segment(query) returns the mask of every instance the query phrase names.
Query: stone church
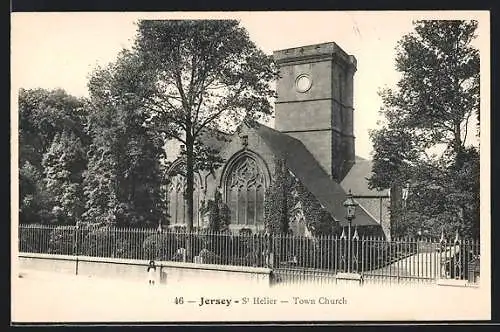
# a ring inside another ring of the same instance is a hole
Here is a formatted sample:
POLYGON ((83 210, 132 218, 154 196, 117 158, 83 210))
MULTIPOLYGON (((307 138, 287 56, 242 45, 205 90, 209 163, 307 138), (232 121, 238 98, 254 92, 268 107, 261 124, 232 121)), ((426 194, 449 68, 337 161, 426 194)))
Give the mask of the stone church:
MULTIPOLYGON (((323 207, 342 226, 346 225, 344 203, 349 189, 359 204, 352 224, 357 227, 370 226, 379 227, 386 237, 390 236, 389 208, 390 198, 388 191, 369 190, 367 178, 372 170, 370 161, 355 155, 355 138, 353 134, 353 81, 357 66, 355 57, 347 54, 333 42, 275 51, 274 55, 280 74, 276 87, 278 96, 275 105, 275 129, 261 124, 242 123, 233 135, 218 140, 217 135, 206 135, 204 143, 220 152, 225 164, 214 172, 196 174, 194 198, 194 227, 201 226, 204 220, 199 207, 218 192, 231 211, 231 229, 249 228, 255 231, 264 230, 264 210, 265 192, 271 183, 276 159, 284 160, 289 170, 314 196, 323 207)), ((185 181, 176 169, 183 164, 181 158, 174 159, 166 175, 170 175, 168 183, 168 210, 170 226, 185 224, 186 216, 183 194, 185 181)), ((291 220, 291 230, 302 235, 308 231, 301 226, 305 221, 299 210, 296 220, 291 220)))

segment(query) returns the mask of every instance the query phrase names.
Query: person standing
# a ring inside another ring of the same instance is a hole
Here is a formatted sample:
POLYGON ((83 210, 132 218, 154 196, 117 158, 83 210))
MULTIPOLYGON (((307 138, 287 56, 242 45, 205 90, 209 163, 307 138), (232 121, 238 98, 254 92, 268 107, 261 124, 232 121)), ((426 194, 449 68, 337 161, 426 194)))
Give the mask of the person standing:
POLYGON ((153 286, 155 285, 156 275, 156 266, 154 261, 152 259, 149 263, 147 270, 148 276, 148 281, 149 285, 153 286))

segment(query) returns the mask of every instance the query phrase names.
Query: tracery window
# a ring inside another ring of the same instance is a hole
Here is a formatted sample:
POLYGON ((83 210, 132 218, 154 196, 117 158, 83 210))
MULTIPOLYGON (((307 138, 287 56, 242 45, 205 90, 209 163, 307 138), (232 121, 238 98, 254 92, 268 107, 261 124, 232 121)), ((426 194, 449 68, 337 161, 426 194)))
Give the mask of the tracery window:
POLYGON ((231 223, 235 224, 251 226, 263 225, 264 221, 264 205, 265 177, 262 169, 255 159, 246 156, 237 161, 230 171, 226 183, 226 200, 231 212, 231 223))
MULTIPOLYGON (((168 186, 167 197, 168 204, 167 211, 169 215, 170 224, 186 224, 187 220, 187 206, 184 197, 184 193, 186 185, 186 178, 181 174, 177 174, 171 177, 170 177, 168 186)), ((193 225, 198 227, 200 220, 199 212, 200 202, 200 187, 198 178, 196 175, 194 178, 193 207, 193 225)))

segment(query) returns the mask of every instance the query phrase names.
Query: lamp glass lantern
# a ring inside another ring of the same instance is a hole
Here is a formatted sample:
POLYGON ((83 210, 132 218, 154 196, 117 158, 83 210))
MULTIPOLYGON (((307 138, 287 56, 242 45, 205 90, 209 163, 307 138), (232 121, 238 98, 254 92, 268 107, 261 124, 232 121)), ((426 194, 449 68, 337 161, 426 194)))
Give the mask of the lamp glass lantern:
POLYGON ((346 209, 347 214, 346 216, 348 220, 351 220, 355 218, 355 214, 356 208, 358 205, 358 203, 354 200, 350 189, 346 200, 343 204, 346 209))

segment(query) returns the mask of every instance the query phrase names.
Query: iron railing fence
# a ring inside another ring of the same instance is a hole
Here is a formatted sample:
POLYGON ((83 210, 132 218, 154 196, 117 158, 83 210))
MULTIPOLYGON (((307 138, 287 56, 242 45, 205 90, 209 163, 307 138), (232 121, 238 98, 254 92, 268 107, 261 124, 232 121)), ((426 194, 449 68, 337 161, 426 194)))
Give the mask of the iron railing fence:
POLYGON ((83 226, 21 225, 19 230, 19 251, 29 253, 43 253, 65 255, 171 261, 191 261, 196 263, 241 266, 268 267, 273 269, 273 273, 277 282, 290 283, 312 280, 335 281, 340 273, 360 275, 365 282, 431 282, 441 279, 457 279, 477 283, 479 279, 479 241, 455 237, 451 240, 447 240, 443 237, 439 240, 405 238, 388 241, 382 238, 372 237, 354 237, 349 239, 344 236, 327 235, 314 237, 303 237, 288 235, 275 235, 222 232, 213 232, 201 230, 188 233, 183 230, 170 230, 159 232, 155 229, 83 226), (192 248, 190 256, 187 248, 192 248))

